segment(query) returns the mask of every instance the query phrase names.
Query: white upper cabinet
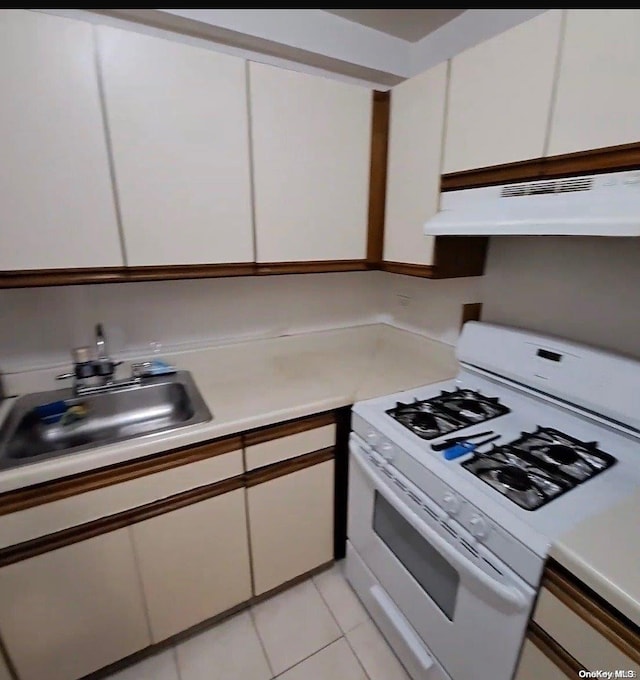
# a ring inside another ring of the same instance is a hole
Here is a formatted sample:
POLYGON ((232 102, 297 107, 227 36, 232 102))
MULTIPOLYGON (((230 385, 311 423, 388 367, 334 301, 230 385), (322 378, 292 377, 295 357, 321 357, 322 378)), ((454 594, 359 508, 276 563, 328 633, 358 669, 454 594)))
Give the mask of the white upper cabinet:
POLYGON ((363 259, 366 255, 370 145, 371 141, 372 97, 371 90, 329 79, 250 62, 251 119, 253 151, 257 258, 259 262, 278 262, 363 259))
POLYGON ((2 95, 0 110, 0 270, 41 269, 117 266, 123 264, 110 176, 109 162, 95 64, 92 26, 86 23, 24 10, 0 10, 0 88, 2 95))
POLYGON ((564 42, 562 47, 556 99, 552 121, 548 156, 640 141, 640 14, 639 10, 599 9, 595 10, 568 10, 564 42))
POLYGON ((180 43, 102 26, 99 30, 99 48, 108 123, 114 159, 116 183, 122 217, 127 261, 129 265, 172 265, 247 262, 253 259, 247 96, 246 91, 246 63, 241 59, 180 43))
POLYGON ((433 263, 433 250, 434 238, 425 236, 423 230, 424 222, 438 211, 442 147, 447 79, 447 64, 443 63, 418 76, 404 82, 392 90, 388 158, 387 190, 384 238, 384 261, 429 265, 433 263))
POLYGON ((544 153, 560 38, 562 11, 550 10, 468 50, 453 58, 451 66, 443 173, 449 173, 541 157, 544 153))

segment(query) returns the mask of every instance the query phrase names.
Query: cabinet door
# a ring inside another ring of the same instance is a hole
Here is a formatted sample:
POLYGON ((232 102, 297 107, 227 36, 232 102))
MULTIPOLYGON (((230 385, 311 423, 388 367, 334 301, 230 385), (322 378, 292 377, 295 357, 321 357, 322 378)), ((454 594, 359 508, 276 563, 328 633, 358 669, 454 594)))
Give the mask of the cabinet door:
POLYGON ((257 258, 259 262, 278 262, 363 259, 366 254, 370 144, 372 108, 371 90, 329 79, 250 62, 251 123, 253 151, 257 258))
POLYGON ((442 142, 447 81, 447 64, 444 63, 395 87, 391 96, 391 106, 384 244, 384 261, 432 265, 434 238, 423 234, 423 224, 437 212, 439 200, 442 142))
POLYGON ((239 489, 136 524, 131 527, 149 614, 153 643, 157 642, 186 629, 238 604, 251 598, 251 583, 244 490, 239 489))
POLYGON ((100 57, 105 91, 107 117, 114 158, 116 181, 122 217, 128 265, 167 265, 246 262, 253 261, 248 125, 246 93, 246 63, 241 59, 172 41, 101 26, 99 30, 100 57))
POLYGON ((557 666, 533 643, 529 640, 526 640, 522 651, 518 668, 514 680, 568 680, 568 676, 557 666))
POLYGON ((4 567, 0 571, 0 628, 5 645, 21 680, 74 680, 150 645, 150 639, 130 537, 127 529, 121 529, 65 547, 4 567))
POLYGON ((548 156, 640 141, 640 22, 639 10, 599 9, 595 10, 568 10, 551 131, 548 156))
POLYGON ((251 487, 247 490, 248 500, 250 536, 254 574, 255 595, 263 593, 285 582, 333 559, 333 499, 334 461, 326 462, 251 487))
POLYGON ((41 269, 122 266, 122 259, 95 63, 92 28, 90 24, 23 10, 0 10, 0 87, 2 94, 0 113, 1 160, 0 167, 0 270, 41 269))
POLYGON ((561 10, 549 10, 534 18, 472 48, 453 58, 451 66, 443 173, 449 173, 540 157, 544 154, 560 36, 561 10))

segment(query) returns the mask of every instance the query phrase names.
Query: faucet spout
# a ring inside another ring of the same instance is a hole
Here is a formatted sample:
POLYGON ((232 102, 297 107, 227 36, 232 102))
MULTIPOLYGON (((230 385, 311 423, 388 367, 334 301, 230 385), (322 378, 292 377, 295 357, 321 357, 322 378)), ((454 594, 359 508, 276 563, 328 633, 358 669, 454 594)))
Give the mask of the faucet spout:
POLYGON ((96 354, 98 360, 102 360, 107 359, 106 346, 106 342, 103 330, 103 327, 101 323, 97 323, 95 327, 96 339, 96 354))

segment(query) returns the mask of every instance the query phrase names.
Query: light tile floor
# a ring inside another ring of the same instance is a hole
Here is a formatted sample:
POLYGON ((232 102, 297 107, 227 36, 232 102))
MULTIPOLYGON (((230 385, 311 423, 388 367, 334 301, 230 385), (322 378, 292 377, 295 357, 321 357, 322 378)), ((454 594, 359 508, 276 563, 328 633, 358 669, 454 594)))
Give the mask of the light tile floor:
POLYGON ((272 680, 409 680, 408 676, 344 578, 340 566, 336 565, 331 569, 217 625, 175 646, 111 676, 108 680, 272 680))

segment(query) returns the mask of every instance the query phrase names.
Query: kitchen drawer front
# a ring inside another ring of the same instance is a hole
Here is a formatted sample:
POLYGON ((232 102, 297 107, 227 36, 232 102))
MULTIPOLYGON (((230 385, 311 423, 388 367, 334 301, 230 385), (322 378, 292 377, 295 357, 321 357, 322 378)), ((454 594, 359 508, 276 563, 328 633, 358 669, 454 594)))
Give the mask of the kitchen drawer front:
POLYGON ((0 517, 0 549, 24 542, 140 506, 199 487, 243 474, 241 449, 159 472, 72 496, 9 514, 0 517))
POLYGON ((269 465, 305 454, 334 446, 336 438, 336 428, 335 423, 317 428, 295 434, 252 445, 246 446, 245 451, 245 462, 247 470, 251 470, 269 465))
MULTIPOLYGON (((575 607, 567 605, 547 587, 542 587, 533 618, 535 622, 569 654, 588 670, 611 669, 633 670, 640 675, 640 665, 637 658, 640 654, 636 646, 636 659, 624 652, 607 637, 596 629, 598 622, 597 614, 587 614, 593 625, 574 610, 580 606, 580 600, 574 600, 575 607)), ((555 585, 551 585, 555 593, 555 585)), ((634 654, 631 648, 629 653, 634 654)))

